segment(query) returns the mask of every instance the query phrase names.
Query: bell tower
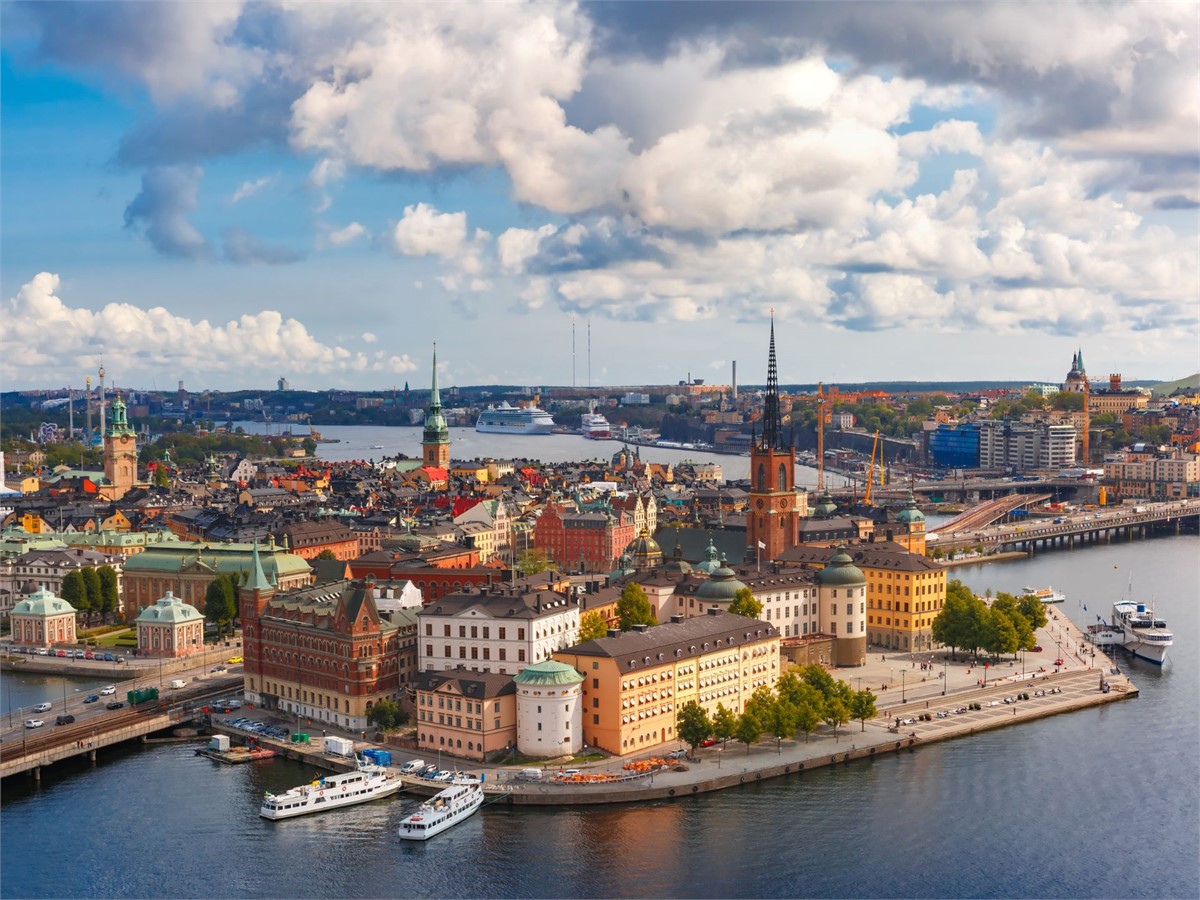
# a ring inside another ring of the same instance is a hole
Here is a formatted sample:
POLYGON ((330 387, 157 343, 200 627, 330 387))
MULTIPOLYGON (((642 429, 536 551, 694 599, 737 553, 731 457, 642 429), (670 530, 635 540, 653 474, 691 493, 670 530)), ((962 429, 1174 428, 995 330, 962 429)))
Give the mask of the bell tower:
POLYGON ((796 545, 804 500, 795 490, 795 451, 790 441, 784 447, 779 401, 773 314, 772 310, 769 351, 767 388, 764 404, 761 438, 752 441, 750 473, 751 482, 747 520, 747 559, 774 559, 784 550, 796 545))
POLYGON ((432 383, 430 401, 426 411, 422 445, 424 465, 428 466, 448 469, 450 464, 450 441, 447 424, 442 412, 437 376, 436 343, 433 350, 432 375, 432 383))
POLYGON ((119 500, 135 486, 137 479, 137 449, 136 434, 128 424, 126 416, 126 405, 119 394, 112 404, 112 419, 110 427, 104 435, 104 470, 107 483, 105 493, 109 499, 119 500))

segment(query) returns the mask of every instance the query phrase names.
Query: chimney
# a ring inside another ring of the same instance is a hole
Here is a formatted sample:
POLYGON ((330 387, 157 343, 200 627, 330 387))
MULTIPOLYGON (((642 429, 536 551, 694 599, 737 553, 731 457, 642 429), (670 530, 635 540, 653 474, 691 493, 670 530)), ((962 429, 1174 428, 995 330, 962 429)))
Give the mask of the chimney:
POLYGON ((614 638, 619 636, 622 632, 618 629, 608 628, 606 637, 610 638, 614 638))
POLYGON ((722 610, 718 607, 714 605, 709 607, 706 613, 711 616, 717 616, 722 614, 722 610))
POLYGON ((1117 392, 1121 390, 1121 381, 1122 377, 1120 373, 1109 374, 1109 391, 1117 392))
POLYGON ((683 614, 672 614, 670 617, 670 624, 678 624, 683 622, 684 618, 683 614))
POLYGON ((645 624, 639 624, 641 623, 633 625, 633 630, 638 633, 644 633, 648 630, 649 626, 645 624))

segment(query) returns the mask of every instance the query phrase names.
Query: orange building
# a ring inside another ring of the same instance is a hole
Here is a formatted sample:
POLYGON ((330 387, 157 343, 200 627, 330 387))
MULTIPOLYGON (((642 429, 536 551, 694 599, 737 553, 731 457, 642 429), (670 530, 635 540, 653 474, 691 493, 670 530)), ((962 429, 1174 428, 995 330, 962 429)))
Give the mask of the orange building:
POLYGON ((517 731, 516 692, 513 676, 460 670, 421 672, 417 685, 417 739, 420 750, 442 751, 455 756, 482 761, 488 756, 515 747, 517 731))

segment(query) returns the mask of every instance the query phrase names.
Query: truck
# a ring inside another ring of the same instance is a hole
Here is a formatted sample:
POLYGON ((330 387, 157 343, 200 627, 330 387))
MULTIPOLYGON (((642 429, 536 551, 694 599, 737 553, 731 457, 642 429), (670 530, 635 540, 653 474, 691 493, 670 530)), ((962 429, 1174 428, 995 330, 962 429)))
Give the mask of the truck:
POLYGON ((354 742, 348 739, 334 736, 327 736, 324 740, 324 749, 329 753, 341 756, 350 757, 354 755, 354 742))
POLYGON ((159 693, 158 688, 154 687, 149 687, 127 691, 127 702, 132 706, 145 702, 159 699, 159 693))
POLYGON ((187 683, 184 679, 173 679, 170 684, 171 688, 176 690, 185 688, 187 683))

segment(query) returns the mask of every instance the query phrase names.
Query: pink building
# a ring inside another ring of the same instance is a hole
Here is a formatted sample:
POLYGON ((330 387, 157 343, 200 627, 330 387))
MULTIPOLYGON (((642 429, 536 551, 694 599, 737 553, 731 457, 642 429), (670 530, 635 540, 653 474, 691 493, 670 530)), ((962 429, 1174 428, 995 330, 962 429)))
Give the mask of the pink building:
POLYGON ((169 590, 166 595, 140 613, 136 620, 139 656, 174 658, 183 657, 203 649, 204 641, 204 618, 196 608, 176 597, 169 590))
POLYGON ((54 643, 76 643, 76 611, 70 604, 47 589, 40 589, 15 605, 11 613, 11 633, 14 644, 47 647, 54 643))

